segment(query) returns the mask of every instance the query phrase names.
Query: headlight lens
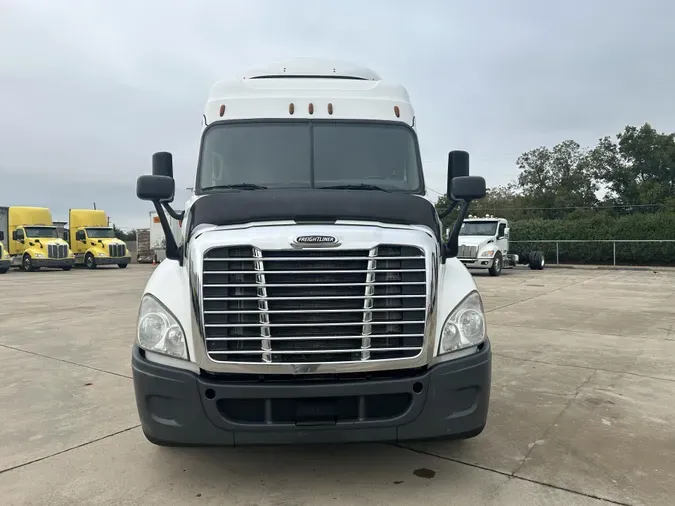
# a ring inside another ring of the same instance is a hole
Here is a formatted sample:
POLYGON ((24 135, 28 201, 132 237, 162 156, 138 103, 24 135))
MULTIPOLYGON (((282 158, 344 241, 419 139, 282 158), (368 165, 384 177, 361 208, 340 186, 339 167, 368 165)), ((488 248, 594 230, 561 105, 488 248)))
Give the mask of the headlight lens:
POLYGON ((466 348, 478 345, 485 339, 486 331, 486 324, 482 301, 478 292, 474 291, 465 298, 450 314, 443 325, 439 347, 439 355, 456 351, 466 348))
POLYGON ((142 299, 139 312, 137 336, 139 346, 146 350, 184 359, 188 357, 185 335, 180 325, 174 316, 156 298, 146 294, 142 299))
POLYGON ((105 253, 101 252, 100 252, 96 255, 99 257, 105 257, 106 255, 105 253))
POLYGON ((479 255, 482 257, 493 257, 495 253, 495 251, 493 250, 485 250, 479 255))
POLYGON ((35 255, 33 255, 37 258, 45 258, 45 255, 41 253, 35 253, 35 255))

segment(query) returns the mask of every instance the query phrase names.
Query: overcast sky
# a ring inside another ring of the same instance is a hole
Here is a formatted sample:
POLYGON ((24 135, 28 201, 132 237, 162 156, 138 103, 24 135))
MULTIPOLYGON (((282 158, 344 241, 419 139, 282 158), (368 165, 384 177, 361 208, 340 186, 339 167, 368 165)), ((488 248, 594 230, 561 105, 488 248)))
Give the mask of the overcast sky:
POLYGON ((516 157, 526 150, 572 138, 585 146, 628 125, 649 121, 660 131, 675 131, 675 3, 671 0, 567 0, 563 1, 519 0, 310 0, 135 0, 0 0, 0 205, 38 205, 52 207, 55 219, 65 219, 69 207, 98 207, 107 210, 113 221, 123 227, 147 226, 148 205, 135 199, 136 176, 149 172, 152 152, 163 150, 173 151, 178 188, 192 187, 202 112, 210 85, 216 80, 237 77, 247 68, 287 57, 308 56, 345 60, 371 67, 386 79, 400 82, 408 88, 415 108, 428 186, 440 192, 445 186, 445 161, 449 149, 467 149, 472 155, 472 174, 483 175, 491 187, 517 177, 516 157))

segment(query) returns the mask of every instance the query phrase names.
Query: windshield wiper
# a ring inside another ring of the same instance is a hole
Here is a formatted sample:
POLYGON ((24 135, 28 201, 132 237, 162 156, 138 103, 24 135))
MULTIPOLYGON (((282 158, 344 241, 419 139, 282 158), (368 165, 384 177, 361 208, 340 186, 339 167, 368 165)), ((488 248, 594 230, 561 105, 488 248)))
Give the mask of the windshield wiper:
POLYGON ((219 185, 207 187, 202 188, 202 191, 216 190, 223 189, 231 189, 254 190, 260 190, 267 189, 267 187, 259 185, 247 183, 240 183, 242 184, 219 185))
POLYGON ((387 192, 389 191, 377 185, 367 184, 349 184, 345 185, 326 186, 318 187, 318 189, 348 189, 363 190, 382 191, 387 192))

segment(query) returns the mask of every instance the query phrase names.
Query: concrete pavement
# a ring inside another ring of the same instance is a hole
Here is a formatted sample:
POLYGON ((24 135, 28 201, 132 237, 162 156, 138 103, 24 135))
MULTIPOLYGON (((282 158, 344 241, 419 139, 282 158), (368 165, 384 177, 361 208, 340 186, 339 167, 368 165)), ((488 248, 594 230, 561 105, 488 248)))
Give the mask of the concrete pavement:
POLYGON ((130 374, 130 346, 133 339, 138 299, 152 268, 135 264, 125 270, 105 269, 6 274, 0 277, 0 425, 0 496, 2 505, 140 504, 299 505, 331 504, 366 505, 394 504, 587 505, 613 504, 648 505, 672 504, 675 484, 675 271, 510 270, 497 279, 479 273, 474 276, 484 296, 494 354, 492 401, 489 422, 481 437, 462 442, 434 442, 405 445, 373 445, 216 449, 171 449, 155 447, 145 440, 138 425, 130 374))

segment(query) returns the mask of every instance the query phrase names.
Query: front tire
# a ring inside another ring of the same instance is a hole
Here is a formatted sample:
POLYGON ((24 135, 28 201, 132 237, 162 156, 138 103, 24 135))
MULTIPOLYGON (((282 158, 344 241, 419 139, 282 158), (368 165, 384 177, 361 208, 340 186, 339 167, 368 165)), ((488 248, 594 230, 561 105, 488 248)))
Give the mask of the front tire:
POLYGON ((488 269, 490 276, 499 276, 501 273, 503 265, 503 261, 502 256, 500 252, 498 252, 495 256, 493 261, 493 265, 488 269))
POLYGON ((85 266, 89 269, 95 269, 96 267, 95 259, 93 255, 91 253, 87 253, 85 257, 85 262, 84 260, 85 266))
POLYGON ((9 268, 2 268, 4 269, 0 269, 0 274, 4 274, 8 272, 9 270, 9 268))
POLYGON ((65 266, 61 268, 63 269, 61 270, 66 271, 70 271, 72 268, 72 266, 65 266))
POLYGON ((22 270, 23 270, 27 272, 31 272, 35 271, 35 268, 33 267, 32 260, 29 254, 24 254, 23 258, 22 259, 22 266, 21 264, 22 270))
POLYGON ((118 264, 118 267, 121 269, 123 269, 127 267, 129 265, 127 264, 118 264))

